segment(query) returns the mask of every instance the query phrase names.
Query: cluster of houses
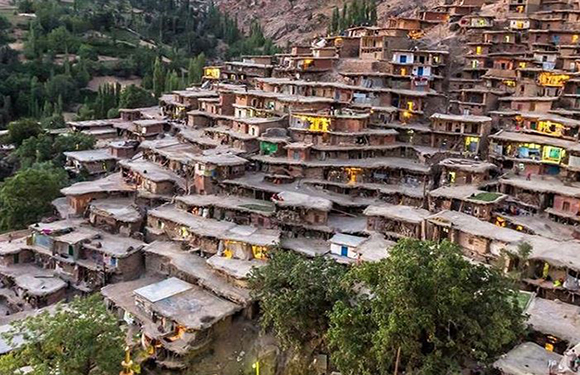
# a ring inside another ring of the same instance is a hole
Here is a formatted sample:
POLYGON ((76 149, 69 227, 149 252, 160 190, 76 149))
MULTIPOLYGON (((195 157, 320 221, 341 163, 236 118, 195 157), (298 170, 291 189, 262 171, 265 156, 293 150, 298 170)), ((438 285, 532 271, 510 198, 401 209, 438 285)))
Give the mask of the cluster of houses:
POLYGON ((252 56, 204 68, 203 85, 162 95, 158 107, 120 110, 120 119, 69 122, 66 131, 90 134, 98 140, 97 150, 66 152, 68 173, 85 179, 64 189, 54 204, 58 219, 35 224, 28 229, 0 237, 0 311, 8 316, 45 307, 76 294, 101 292, 110 308, 140 336, 140 343, 163 368, 182 368, 188 359, 204 351, 234 323, 256 317, 258 308, 247 287, 251 269, 265 265, 272 250, 293 251, 308 257, 326 257, 348 265, 382 260, 399 239, 447 240, 459 245, 471 261, 496 265, 521 275, 522 303, 529 315, 530 340, 509 352, 494 364, 504 375, 576 374, 568 350, 580 341, 580 1, 550 0, 450 0, 432 10, 419 12, 414 18, 392 18, 383 26, 360 26, 274 56, 252 56), (429 33, 446 28, 455 30, 450 44, 432 44, 429 33))

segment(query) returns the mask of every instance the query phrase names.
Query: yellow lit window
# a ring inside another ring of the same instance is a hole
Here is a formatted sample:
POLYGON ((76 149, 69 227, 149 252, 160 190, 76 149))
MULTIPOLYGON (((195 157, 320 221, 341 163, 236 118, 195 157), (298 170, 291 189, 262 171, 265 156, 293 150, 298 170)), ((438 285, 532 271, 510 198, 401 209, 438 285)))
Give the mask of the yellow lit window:
POLYGON ((357 176, 361 174, 362 170, 361 168, 345 168, 349 181, 348 183, 351 184, 355 184, 357 181, 357 176))
POLYGON ((477 55, 481 55, 482 53, 482 46, 477 46, 476 49, 476 53, 477 55))
POLYGON ((537 130, 540 132, 550 135, 557 136, 562 136, 564 128, 562 124, 558 123, 547 120, 545 121, 539 121, 538 124, 537 130))
POLYGON ((407 74, 407 70, 406 68, 402 68, 401 71, 401 75, 404 76, 407 74))
POLYGON ((208 78, 219 79, 220 77, 220 70, 219 68, 211 67, 207 67, 205 68, 204 69, 204 76, 208 78))
POLYGON ((519 62, 518 67, 521 68, 525 68, 527 67, 527 63, 525 62, 519 62))
POLYGON ((580 37, 578 34, 574 34, 576 35, 573 35, 572 39, 572 43, 577 43, 579 41, 580 37))
POLYGON ((326 117, 303 116, 295 116, 303 122, 310 124, 308 128, 310 131, 321 132, 329 132, 331 124, 331 119, 326 117))
POLYGON ((252 253, 254 258, 259 260, 263 260, 267 259, 267 248, 262 246, 254 246, 253 244, 252 249, 252 253))
POLYGON ((407 104, 407 110, 409 111, 413 111, 414 109, 414 103, 412 101, 408 101, 407 104))
POLYGON ((571 76, 564 74, 555 74, 548 72, 543 72, 539 75, 538 80, 539 84, 543 86, 556 87, 563 87, 564 85, 571 76))
POLYGON ((559 164, 565 154, 565 150, 561 148, 552 146, 545 146, 542 151, 542 161, 550 163, 554 163, 559 164))

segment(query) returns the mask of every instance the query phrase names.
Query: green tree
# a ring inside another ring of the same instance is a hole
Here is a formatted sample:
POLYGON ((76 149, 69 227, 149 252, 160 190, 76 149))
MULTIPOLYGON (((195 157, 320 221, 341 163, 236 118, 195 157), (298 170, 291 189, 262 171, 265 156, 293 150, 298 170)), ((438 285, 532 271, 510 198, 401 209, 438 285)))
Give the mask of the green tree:
POLYGON ((340 301, 335 305, 330 317, 330 328, 328 332, 332 360, 344 375, 392 374, 399 349, 400 351, 400 368, 409 374, 434 375, 458 373, 459 368, 469 360, 488 362, 492 360, 518 339, 524 330, 524 316, 517 302, 517 292, 510 281, 497 269, 473 264, 464 258, 458 246, 449 242, 435 243, 408 239, 400 242, 390 251, 390 257, 378 263, 367 263, 351 270, 346 278, 352 292, 349 302, 340 301))
POLYGON ((76 52, 80 44, 77 38, 67 30, 65 26, 61 26, 49 32, 46 36, 49 50, 57 52, 62 53, 76 52))
POLYGON ((34 137, 41 133, 42 128, 39 122, 33 119, 20 119, 22 120, 15 121, 8 124, 8 133, 10 138, 10 142, 16 146, 20 146, 23 142, 25 140, 31 137, 34 137))
POLYGON ((155 105, 157 101, 150 92, 138 86, 134 85, 127 86, 121 91, 119 103, 119 107, 128 109, 146 107, 155 105))
POLYGON ((316 346, 321 343, 328 324, 328 313, 337 300, 342 300, 347 296, 340 286, 340 281, 346 272, 346 268, 330 259, 318 257, 313 260, 304 258, 293 252, 278 251, 274 253, 271 260, 266 266, 259 268, 254 268, 250 277, 250 284, 253 294, 260 302, 262 314, 259 320, 264 330, 271 329, 284 346, 298 346, 310 343, 316 346))
POLYGON ((43 217, 50 214, 53 210, 51 202, 60 195, 60 189, 65 186, 68 181, 67 173, 61 168, 55 168, 50 162, 33 166, 34 167, 19 170, 14 176, 6 179, 0 188, 0 230, 7 230, 21 229, 32 223, 37 222, 43 217))
POLYGON ((203 70, 206 64, 206 55, 202 52, 194 58, 190 60, 188 72, 188 78, 190 84, 200 84, 203 76, 203 70))
POLYGON ((335 34, 339 32, 340 30, 340 13, 337 7, 336 6, 333 10, 331 22, 329 30, 331 32, 328 34, 335 34))
POLYGON ((67 134, 59 135, 54 142, 53 147, 53 163, 58 166, 64 165, 66 159, 63 152, 74 151, 81 151, 93 149, 96 143, 95 138, 89 135, 78 133, 67 134))
POLYGON ((23 335, 24 343, 18 350, 0 358, 0 374, 15 374, 18 369, 27 366, 32 368, 31 375, 51 374, 84 375, 105 375, 116 374, 120 373, 124 352, 124 332, 119 328, 116 317, 108 312, 99 295, 95 294, 89 297, 83 298, 77 297, 68 304, 59 304, 54 312, 45 312, 14 323, 12 329, 7 335, 9 339, 23 335))
POLYGON ((34 9, 33 7, 34 5, 32 0, 21 0, 17 2, 18 10, 21 13, 33 13, 34 9))
POLYGON ((340 19, 340 29, 343 30, 344 30, 350 27, 350 22, 348 10, 348 5, 346 1, 343 5, 342 13, 340 19))
POLYGON ((162 62, 160 58, 158 57, 155 62, 154 66, 153 75, 153 91, 156 97, 160 97, 165 90, 165 69, 162 62))
POLYGON ((58 129, 63 128, 67 125, 66 124, 64 117, 60 114, 53 114, 52 116, 46 117, 41 120, 41 124, 42 128, 47 129, 58 129))
POLYGON ((98 52, 93 46, 84 43, 80 45, 80 46, 77 53, 80 58, 88 60, 92 60, 97 61, 98 59, 98 52))
POLYGON ((53 142, 51 138, 45 134, 41 134, 36 137, 31 137, 23 141, 23 143, 16 149, 15 154, 18 158, 20 162, 20 166, 23 168, 30 168, 34 163, 49 161, 53 156, 53 142))
POLYGON ((47 98, 51 103, 55 103, 59 100, 59 96, 65 103, 69 103, 76 98, 78 92, 77 90, 76 83, 70 75, 60 74, 54 76, 45 83, 45 90, 47 98))

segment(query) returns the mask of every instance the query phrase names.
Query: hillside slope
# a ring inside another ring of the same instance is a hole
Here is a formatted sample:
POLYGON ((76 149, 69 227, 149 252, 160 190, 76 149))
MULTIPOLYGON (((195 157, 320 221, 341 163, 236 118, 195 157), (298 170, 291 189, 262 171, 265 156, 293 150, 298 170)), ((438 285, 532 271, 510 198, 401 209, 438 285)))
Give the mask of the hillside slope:
MULTIPOLYGON (((260 21, 266 35, 274 39, 279 45, 284 46, 288 43, 296 44, 302 42, 309 42, 314 38, 325 34, 334 7, 342 8, 345 0, 216 0, 216 4, 225 12, 238 19, 240 27, 247 27, 254 18, 260 21)), ((383 23, 389 16, 398 15, 411 15, 421 9, 428 9, 439 4, 441 0, 377 0, 378 8, 379 24, 383 23)))

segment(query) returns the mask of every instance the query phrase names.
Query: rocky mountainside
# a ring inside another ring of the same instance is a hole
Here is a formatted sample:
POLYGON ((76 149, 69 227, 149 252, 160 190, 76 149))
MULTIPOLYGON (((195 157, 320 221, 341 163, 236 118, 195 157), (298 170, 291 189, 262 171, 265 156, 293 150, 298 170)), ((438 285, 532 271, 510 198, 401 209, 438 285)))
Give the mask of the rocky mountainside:
MULTIPOLYGON (((309 42, 314 38, 325 34, 334 8, 342 8, 345 0, 216 0, 216 4, 224 11, 237 18, 241 27, 248 26, 254 18, 260 21, 267 36, 272 37, 279 45, 284 46, 288 43, 309 42)), ((379 25, 392 15, 411 15, 420 9, 427 9, 440 4, 441 0, 377 0, 378 7, 379 25)))

